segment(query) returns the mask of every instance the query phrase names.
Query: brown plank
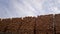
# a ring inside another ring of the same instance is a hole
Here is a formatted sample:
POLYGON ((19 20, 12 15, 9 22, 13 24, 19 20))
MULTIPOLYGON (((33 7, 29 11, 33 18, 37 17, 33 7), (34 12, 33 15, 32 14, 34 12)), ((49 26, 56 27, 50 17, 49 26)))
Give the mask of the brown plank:
MULTIPOLYGON (((44 32, 49 31, 53 31, 53 15, 40 15, 42 16, 38 16, 38 18, 36 20, 36 32, 37 30, 46 31, 44 32)), ((38 32, 37 31, 37 33, 38 33, 38 32)))

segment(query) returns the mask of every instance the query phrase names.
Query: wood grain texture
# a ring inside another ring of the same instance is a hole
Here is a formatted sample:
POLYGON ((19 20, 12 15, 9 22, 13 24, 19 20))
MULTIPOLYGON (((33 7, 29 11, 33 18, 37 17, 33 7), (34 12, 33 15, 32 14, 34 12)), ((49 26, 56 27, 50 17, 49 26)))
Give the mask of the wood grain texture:
POLYGON ((41 16, 39 16, 37 18, 36 17, 25 17, 22 19, 22 18, 3 19, 2 20, 0 19, 0 33, 10 33, 10 34, 54 34, 55 33, 55 34, 60 34, 60 14, 57 14, 54 17, 56 18, 53 18, 53 15, 51 14, 50 15, 41 15, 41 16), (53 25, 53 23, 55 24, 53 25), (53 27, 54 26, 54 27, 53 27))

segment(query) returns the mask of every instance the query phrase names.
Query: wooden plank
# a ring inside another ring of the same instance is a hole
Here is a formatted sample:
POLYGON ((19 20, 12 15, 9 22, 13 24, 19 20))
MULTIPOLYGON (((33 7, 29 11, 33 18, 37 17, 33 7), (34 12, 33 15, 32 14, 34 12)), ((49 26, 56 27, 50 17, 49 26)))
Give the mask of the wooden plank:
MULTIPOLYGON (((46 31, 53 31, 53 15, 44 15, 46 16, 42 15, 44 16, 38 16, 38 18, 36 20, 36 32, 37 30, 46 31)), ((38 33, 38 32, 37 31, 37 33, 38 33)))

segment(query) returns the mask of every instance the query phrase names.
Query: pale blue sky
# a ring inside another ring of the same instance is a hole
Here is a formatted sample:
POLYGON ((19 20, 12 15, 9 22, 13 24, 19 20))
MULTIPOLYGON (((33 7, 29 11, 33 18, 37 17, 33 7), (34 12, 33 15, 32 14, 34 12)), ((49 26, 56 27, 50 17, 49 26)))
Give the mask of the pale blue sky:
POLYGON ((31 16, 43 15, 50 14, 59 14, 60 12, 60 0, 0 0, 0 18, 5 18, 18 17, 31 16))

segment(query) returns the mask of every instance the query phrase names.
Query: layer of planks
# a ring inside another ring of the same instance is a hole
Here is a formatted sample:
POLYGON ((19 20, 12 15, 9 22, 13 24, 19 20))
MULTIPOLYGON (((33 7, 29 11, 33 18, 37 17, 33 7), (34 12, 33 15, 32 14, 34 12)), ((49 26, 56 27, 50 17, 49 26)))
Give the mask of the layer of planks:
POLYGON ((56 15, 51 14, 49 15, 43 15, 36 17, 38 18, 34 17, 26 17, 22 19, 23 18, 16 18, 8 19, 10 18, 6 19, 0 19, 0 34, 60 34, 60 14, 56 14, 56 15))

